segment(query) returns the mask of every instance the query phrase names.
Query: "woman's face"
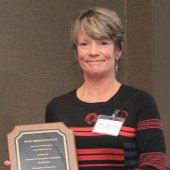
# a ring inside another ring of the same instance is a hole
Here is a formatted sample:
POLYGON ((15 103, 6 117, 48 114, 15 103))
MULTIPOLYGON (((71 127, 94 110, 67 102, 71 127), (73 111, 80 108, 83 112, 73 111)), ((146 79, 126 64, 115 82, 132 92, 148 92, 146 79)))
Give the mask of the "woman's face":
POLYGON ((83 33, 81 33, 78 38, 77 51, 78 60, 81 68, 82 68, 85 77, 86 76, 93 76, 97 77, 110 75, 113 76, 115 75, 115 59, 119 59, 121 52, 119 49, 115 48, 114 42, 112 40, 108 39, 94 39, 90 37, 83 33))

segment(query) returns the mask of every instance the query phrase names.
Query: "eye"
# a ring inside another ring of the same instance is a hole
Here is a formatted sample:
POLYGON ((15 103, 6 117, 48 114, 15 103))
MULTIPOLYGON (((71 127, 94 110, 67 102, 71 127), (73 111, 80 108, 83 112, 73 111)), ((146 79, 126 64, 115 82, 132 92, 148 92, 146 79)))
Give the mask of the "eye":
POLYGON ((79 43, 78 46, 82 47, 86 47, 87 45, 87 43, 83 42, 81 43, 79 43))
POLYGON ((101 44, 101 45, 105 45, 103 46, 110 44, 106 41, 102 41, 101 44))

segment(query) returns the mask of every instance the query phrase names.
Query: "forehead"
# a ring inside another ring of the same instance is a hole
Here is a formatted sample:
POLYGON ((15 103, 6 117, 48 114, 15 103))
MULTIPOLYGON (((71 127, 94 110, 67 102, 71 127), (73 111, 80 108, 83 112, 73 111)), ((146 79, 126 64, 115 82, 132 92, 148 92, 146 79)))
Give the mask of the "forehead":
POLYGON ((83 32, 80 32, 77 36, 77 38, 78 42, 83 40, 84 41, 88 41, 93 40, 97 41, 104 40, 113 41, 111 39, 104 37, 100 36, 102 37, 93 37, 83 32))
POLYGON ((83 40, 90 40, 95 39, 91 37, 85 33, 81 32, 77 35, 77 39, 78 41, 83 40))

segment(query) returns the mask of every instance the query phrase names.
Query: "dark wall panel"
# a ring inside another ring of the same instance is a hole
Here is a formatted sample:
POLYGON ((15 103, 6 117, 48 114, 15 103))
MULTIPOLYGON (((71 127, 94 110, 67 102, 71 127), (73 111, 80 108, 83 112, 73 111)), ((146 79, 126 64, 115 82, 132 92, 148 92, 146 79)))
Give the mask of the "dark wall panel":
POLYGON ((170 132, 170 126, 169 124, 170 120, 170 116, 169 112, 170 108, 170 93, 169 89, 170 85, 170 36, 169 32, 170 28, 170 11, 169 13, 170 5, 170 1, 168 0, 156 0, 158 1, 153 1, 153 31, 154 35, 153 44, 153 58, 152 56, 153 64, 153 68, 152 72, 153 76, 153 93, 157 101, 161 114, 162 119, 164 123, 164 129, 166 136, 167 149, 168 159, 168 164, 170 167, 170 135, 169 130, 170 132))
POLYGON ((145 90, 151 92, 152 88, 152 15, 151 17, 152 12, 151 5, 151 1, 145 0, 129 0, 127 1, 126 10, 126 19, 127 37, 126 41, 127 47, 127 65, 126 69, 127 75, 127 82, 132 85, 145 90))
POLYGON ((169 29, 170 31, 170 15, 169 11, 170 5, 170 1, 168 0, 130 0, 126 0, 126 37, 126 56, 127 60, 126 65, 126 77, 127 83, 150 92, 156 100, 159 109, 163 124, 164 128, 166 143, 167 146, 168 164, 170 167, 170 152, 169 145, 170 137, 169 132, 170 128, 169 126, 170 116, 169 118, 170 95, 169 91, 170 81, 169 76, 170 78, 170 60, 169 58, 170 50, 169 46, 170 42, 169 29))

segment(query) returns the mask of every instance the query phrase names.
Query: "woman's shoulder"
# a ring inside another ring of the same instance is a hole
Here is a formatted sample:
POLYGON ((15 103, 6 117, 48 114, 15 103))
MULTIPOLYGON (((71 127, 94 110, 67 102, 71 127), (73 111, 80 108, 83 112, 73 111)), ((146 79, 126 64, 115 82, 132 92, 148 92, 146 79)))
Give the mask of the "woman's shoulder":
POLYGON ((57 96, 53 98, 49 101, 48 105, 52 105, 58 103, 65 103, 69 101, 72 101, 73 97, 74 99, 76 95, 76 89, 72 90, 62 95, 57 96))
POLYGON ((156 102, 155 99, 151 93, 145 90, 137 88, 132 86, 126 85, 124 85, 125 92, 129 99, 130 96, 134 98, 136 103, 138 103, 140 105, 148 107, 152 106, 156 106, 156 102))
POLYGON ((132 94, 140 95, 141 96, 145 96, 143 97, 148 96, 152 96, 150 92, 146 91, 147 90, 139 89, 139 88, 124 84, 123 83, 123 88, 125 93, 132 94))

